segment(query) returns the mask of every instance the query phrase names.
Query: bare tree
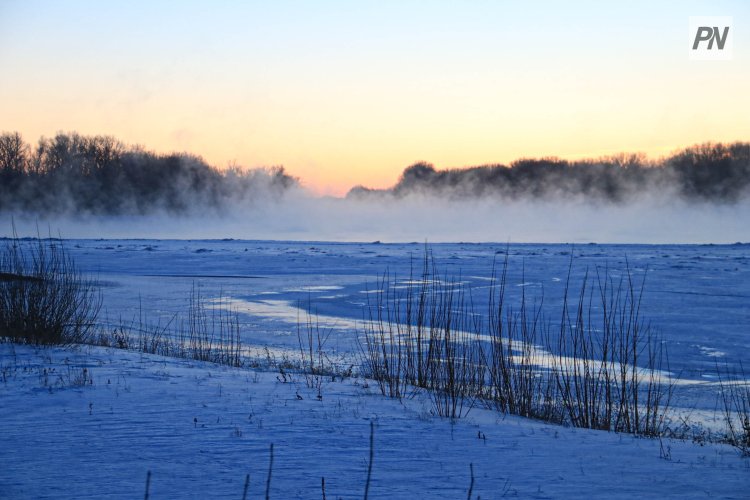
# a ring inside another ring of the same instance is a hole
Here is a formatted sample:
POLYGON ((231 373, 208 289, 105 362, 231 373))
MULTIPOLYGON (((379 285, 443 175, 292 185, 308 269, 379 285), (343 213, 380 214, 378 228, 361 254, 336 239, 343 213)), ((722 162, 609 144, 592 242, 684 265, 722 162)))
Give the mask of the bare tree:
POLYGON ((19 132, 8 132, 0 134, 0 171, 4 177, 19 175, 25 171, 29 157, 30 148, 23 140, 19 132))

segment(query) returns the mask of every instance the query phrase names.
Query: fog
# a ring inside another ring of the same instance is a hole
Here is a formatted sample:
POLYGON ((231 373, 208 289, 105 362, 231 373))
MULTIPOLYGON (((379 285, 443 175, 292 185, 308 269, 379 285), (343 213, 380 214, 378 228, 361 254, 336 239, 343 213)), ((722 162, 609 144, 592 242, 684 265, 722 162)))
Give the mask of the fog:
POLYGON ((69 238, 116 238, 235 239, 412 242, 473 242, 674 243, 721 243, 750 242, 750 202, 746 200, 732 204, 690 203, 683 200, 660 201, 642 198, 638 204, 613 204, 565 201, 442 200, 424 196, 412 196, 390 201, 317 198, 302 191, 294 191, 276 199, 246 207, 238 205, 222 214, 169 215, 165 213, 131 216, 44 216, 3 213, 0 217, 0 234, 9 235, 12 219, 21 236, 47 235, 69 238))
POLYGON ((638 203, 644 196, 659 199, 676 198, 692 202, 709 201, 720 203, 733 203, 750 197, 750 143, 737 142, 732 144, 708 143, 692 146, 660 159, 649 159, 643 154, 623 154, 607 157, 570 161, 556 158, 520 159, 508 165, 499 164, 438 170, 430 163, 420 162, 405 169, 397 183, 389 189, 375 190, 360 186, 351 190, 348 196, 359 198, 392 197, 399 198, 416 194, 424 194, 453 200, 462 199, 490 198, 508 200, 560 200, 581 199, 589 202, 626 203, 638 203))
POLYGON ((52 139, 41 138, 34 149, 15 132, 0 135, 0 235, 10 236, 14 226, 20 236, 61 236, 65 238, 122 238, 233 239, 417 242, 670 243, 723 243, 750 242, 750 143, 696 145, 655 162, 637 154, 571 162, 552 158, 519 160, 511 164, 440 170, 425 162, 410 166, 391 189, 375 190, 357 186, 344 198, 316 197, 280 167, 217 169, 191 153, 154 154, 138 146, 127 146, 110 137, 60 133, 52 139))

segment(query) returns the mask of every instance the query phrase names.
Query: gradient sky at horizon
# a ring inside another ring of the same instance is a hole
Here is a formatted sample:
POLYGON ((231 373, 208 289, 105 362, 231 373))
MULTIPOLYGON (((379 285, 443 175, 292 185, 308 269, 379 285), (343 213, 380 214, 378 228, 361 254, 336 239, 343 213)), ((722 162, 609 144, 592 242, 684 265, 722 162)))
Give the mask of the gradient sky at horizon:
POLYGON ((283 165, 317 193, 340 195, 356 184, 385 188, 394 183, 405 166, 423 160, 442 168, 506 162, 522 157, 593 157, 623 152, 642 152, 656 157, 698 142, 750 140, 750 1, 610 2, 285 1, 266 2, 182 1, 0 0, 0 131, 20 131, 29 143, 61 131, 112 135, 125 142, 160 152, 189 151, 222 168, 232 162, 249 167, 283 165), (692 61, 688 59, 688 17, 697 15, 733 16, 734 28, 733 61, 692 61))

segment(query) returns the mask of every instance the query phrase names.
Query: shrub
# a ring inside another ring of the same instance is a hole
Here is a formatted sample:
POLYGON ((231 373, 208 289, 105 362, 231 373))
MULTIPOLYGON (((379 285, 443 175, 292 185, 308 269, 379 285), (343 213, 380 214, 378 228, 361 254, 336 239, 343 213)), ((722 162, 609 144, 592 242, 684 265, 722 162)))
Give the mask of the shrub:
POLYGON ((488 340, 484 346, 482 361, 486 364, 488 376, 487 388, 483 396, 487 403, 502 412, 558 423, 562 422, 563 416, 555 374, 547 365, 550 358, 540 344, 545 339, 549 345, 549 331, 543 321, 541 304, 535 307, 530 305, 523 287, 519 305, 514 308, 506 304, 506 289, 508 265, 507 253, 500 274, 493 270, 488 303, 488 325, 484 334, 488 340))
POLYGON ((731 374, 728 369, 722 376, 722 371, 717 367, 720 384, 723 414, 725 425, 724 441, 733 446, 744 456, 750 456, 750 388, 743 368, 737 373, 731 374))
POLYGON ((21 240, 16 236, 15 229, 13 238, 6 240, 5 246, 0 255, 0 336, 16 342, 36 344, 69 344, 86 342, 94 330, 101 305, 101 297, 93 281, 81 273, 61 242, 50 239, 37 238, 21 240))
POLYGON ((428 389, 435 414, 451 418, 460 418, 470 410, 485 381, 484 365, 481 361, 481 348, 478 337, 474 334, 476 317, 469 310, 469 299, 460 280, 439 277, 430 253, 426 251, 421 275, 415 276, 412 270, 407 281, 397 285, 388 274, 383 275, 378 293, 368 295, 367 319, 361 345, 364 372, 377 381, 382 394, 399 399, 418 389, 428 389))
POLYGON ((487 322, 475 313, 470 292, 457 280, 439 276, 432 256, 426 250, 421 276, 416 280, 411 272, 405 287, 386 275, 369 306, 361 346, 364 372, 378 382, 382 395, 399 398, 418 388, 428 389, 435 414, 452 418, 462 417, 478 399, 502 412, 580 427, 653 436, 661 434, 673 387, 662 379, 660 370, 667 357, 662 345, 639 315, 644 285, 635 284, 629 269, 617 281, 607 272, 597 273, 593 288, 587 272, 582 282, 577 301, 569 301, 570 279, 564 291, 561 319, 556 325, 544 319, 541 302, 531 307, 524 291, 514 308, 506 303, 507 256, 500 275, 494 272, 489 292, 487 322))
POLYGON ((548 344, 558 355, 552 356, 554 377, 566 418, 573 426, 653 436, 661 434, 673 387, 661 377, 661 369, 666 360, 666 353, 662 344, 643 320, 640 313, 644 283, 636 286, 628 267, 623 276, 616 280, 606 271, 603 276, 598 272, 592 290, 587 290, 589 279, 586 273, 573 313, 569 309, 567 285, 556 345, 548 344))

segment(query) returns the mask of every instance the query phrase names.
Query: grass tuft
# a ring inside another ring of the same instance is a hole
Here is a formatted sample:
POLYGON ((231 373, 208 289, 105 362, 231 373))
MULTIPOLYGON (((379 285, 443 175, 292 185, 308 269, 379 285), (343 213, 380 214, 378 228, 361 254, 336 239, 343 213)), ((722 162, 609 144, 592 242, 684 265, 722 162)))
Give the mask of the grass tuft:
POLYGON ((101 296, 93 281, 81 273, 59 240, 35 238, 20 240, 13 229, 13 237, 5 242, 5 246, 0 252, 0 337, 16 342, 40 345, 64 345, 88 342, 94 331, 101 306, 101 296))
POLYGON ((653 436, 662 434, 673 387, 660 375, 667 358, 663 345, 643 320, 640 313, 644 282, 636 283, 629 268, 617 279, 606 270, 597 270, 594 280, 586 273, 575 300, 571 300, 570 274, 565 288, 559 324, 548 321, 543 313, 543 297, 532 304, 523 289, 518 304, 509 304, 506 295, 508 256, 499 270, 493 270, 492 284, 489 288, 487 321, 475 311, 471 291, 458 279, 440 275, 431 252, 426 247, 419 277, 411 270, 408 280, 399 281, 385 274, 370 302, 360 346, 364 373, 376 380, 383 395, 400 399, 416 390, 426 389, 431 397, 435 414, 453 419, 465 416, 478 401, 502 412, 580 427, 653 436))

